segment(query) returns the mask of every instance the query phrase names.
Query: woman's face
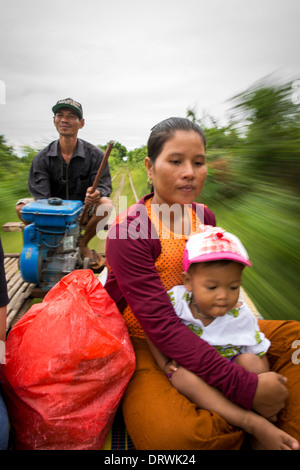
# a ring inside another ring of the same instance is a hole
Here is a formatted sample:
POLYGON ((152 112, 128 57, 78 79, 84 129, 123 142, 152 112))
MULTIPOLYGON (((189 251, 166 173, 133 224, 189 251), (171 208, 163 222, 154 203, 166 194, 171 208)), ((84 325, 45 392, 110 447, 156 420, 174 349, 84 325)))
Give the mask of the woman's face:
POLYGON ((154 187, 154 195, 152 203, 159 204, 165 203, 171 205, 177 203, 182 204, 191 204, 201 192, 206 179, 207 171, 205 160, 205 149, 203 141, 200 135, 194 131, 177 130, 174 134, 164 145, 161 152, 158 156, 153 165, 148 157, 145 158, 145 164, 148 176, 152 180, 154 187))

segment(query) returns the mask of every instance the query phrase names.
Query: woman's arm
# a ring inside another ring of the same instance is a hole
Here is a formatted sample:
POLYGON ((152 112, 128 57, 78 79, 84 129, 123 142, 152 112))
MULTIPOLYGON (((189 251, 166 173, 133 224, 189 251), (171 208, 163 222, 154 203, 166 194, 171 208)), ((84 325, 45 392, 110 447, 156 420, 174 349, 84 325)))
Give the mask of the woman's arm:
POLYGON ((118 236, 107 238, 106 255, 115 279, 114 283, 108 282, 105 287, 114 300, 116 295, 119 302, 120 293, 110 291, 110 286, 117 283, 122 295, 133 311, 148 337, 162 353, 201 377, 208 384, 216 387, 229 399, 246 408, 251 408, 257 385, 257 375, 246 371, 241 367, 225 359, 210 345, 198 337, 183 324, 177 316, 170 302, 168 295, 163 286, 154 264, 155 256, 155 243, 149 238, 149 234, 141 232, 139 238, 131 230, 137 226, 133 224, 133 219, 129 217, 125 223, 120 224, 118 236))
POLYGON ((178 364, 173 360, 167 357, 158 350, 154 344, 150 341, 148 337, 146 337, 147 343, 150 351, 156 362, 161 369, 166 374, 171 374, 176 371, 178 370, 178 364))

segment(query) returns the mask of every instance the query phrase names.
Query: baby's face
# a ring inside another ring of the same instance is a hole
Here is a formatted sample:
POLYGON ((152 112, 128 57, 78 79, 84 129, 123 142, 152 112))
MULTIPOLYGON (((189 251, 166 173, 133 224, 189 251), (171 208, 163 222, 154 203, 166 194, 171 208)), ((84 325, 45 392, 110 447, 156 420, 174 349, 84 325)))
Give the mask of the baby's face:
POLYGON ((230 262, 226 264, 205 263, 196 263, 189 271, 185 280, 185 285, 190 292, 192 292, 194 300, 200 312, 206 315, 216 317, 225 315, 229 311, 235 306, 238 300, 243 268, 242 264, 235 262, 230 262))

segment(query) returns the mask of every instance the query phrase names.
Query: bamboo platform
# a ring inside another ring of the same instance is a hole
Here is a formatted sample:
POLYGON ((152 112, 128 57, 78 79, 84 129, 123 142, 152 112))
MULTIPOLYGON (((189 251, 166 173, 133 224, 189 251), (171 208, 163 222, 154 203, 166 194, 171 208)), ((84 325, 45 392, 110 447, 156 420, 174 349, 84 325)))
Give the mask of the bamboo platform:
POLYGON ((6 278, 9 299, 9 303, 7 307, 7 331, 9 331, 12 327, 26 312, 29 308, 34 297, 33 293, 36 287, 35 284, 24 282, 19 269, 19 261, 20 253, 6 253, 4 259, 4 263, 6 278))

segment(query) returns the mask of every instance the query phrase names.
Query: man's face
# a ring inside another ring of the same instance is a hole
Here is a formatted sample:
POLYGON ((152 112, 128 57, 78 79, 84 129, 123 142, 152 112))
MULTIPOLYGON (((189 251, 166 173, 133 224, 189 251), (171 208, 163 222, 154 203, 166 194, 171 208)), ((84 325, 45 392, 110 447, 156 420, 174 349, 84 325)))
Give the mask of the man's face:
POLYGON ((78 132, 84 125, 84 119, 80 119, 77 113, 73 110, 69 108, 60 108, 56 113, 54 117, 54 124, 58 132, 62 136, 77 136, 78 132))

